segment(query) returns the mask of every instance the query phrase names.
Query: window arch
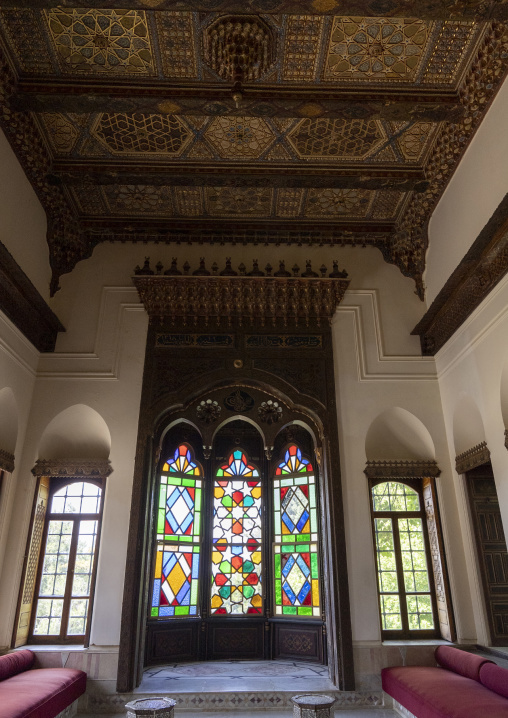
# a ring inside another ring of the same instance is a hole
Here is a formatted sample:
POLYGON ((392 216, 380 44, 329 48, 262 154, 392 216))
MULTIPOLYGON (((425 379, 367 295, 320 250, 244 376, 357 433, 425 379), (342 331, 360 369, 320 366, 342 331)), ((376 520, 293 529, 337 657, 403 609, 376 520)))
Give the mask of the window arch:
MULTIPOLYGON (((165 439, 165 450, 172 458, 163 457, 155 488, 156 497, 154 549, 151 580, 147 660, 157 662, 174 655, 170 636, 181 637, 185 632, 188 649, 177 653, 186 659, 219 658, 238 640, 237 657, 265 657, 283 655, 282 645, 286 635, 296 635, 302 629, 290 623, 303 621, 315 647, 312 660, 324 659, 319 559, 319 526, 317 506, 316 474, 313 465, 294 439, 284 445, 282 435, 276 443, 278 457, 271 462, 264 454, 262 440, 257 429, 239 419, 217 435, 208 457, 198 463, 194 449, 200 452, 199 434, 191 429, 176 425, 165 439), (199 619, 199 629, 194 626, 193 619, 199 619)), ((310 437, 304 441, 311 446, 310 437)))
POLYGON ((96 568, 102 504, 102 488, 91 481, 74 481, 63 485, 57 479, 50 488, 49 504, 42 543, 43 549, 35 591, 35 609, 32 616, 29 639, 35 643, 51 642, 80 643, 84 641, 89 632, 92 599, 96 568))
POLYGON ((438 635, 435 596, 432 572, 428 570, 431 563, 421 483, 414 481, 399 482, 382 480, 371 484, 371 503, 374 527, 374 541, 377 569, 379 601, 382 633, 382 638, 419 638, 434 637, 438 635))

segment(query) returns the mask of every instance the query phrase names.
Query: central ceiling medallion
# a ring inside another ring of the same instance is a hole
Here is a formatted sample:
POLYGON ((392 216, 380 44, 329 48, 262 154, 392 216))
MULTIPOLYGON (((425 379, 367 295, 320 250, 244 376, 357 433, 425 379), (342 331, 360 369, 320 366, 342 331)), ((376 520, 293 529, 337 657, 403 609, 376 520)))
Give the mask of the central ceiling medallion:
POLYGON ((243 83, 259 80, 273 65, 275 58, 276 39, 272 30, 268 24, 259 17, 254 15, 226 15, 218 18, 205 29, 203 36, 203 53, 205 61, 222 79, 233 83, 233 89, 238 91, 239 97, 234 99, 238 102, 241 97, 240 88, 243 83))

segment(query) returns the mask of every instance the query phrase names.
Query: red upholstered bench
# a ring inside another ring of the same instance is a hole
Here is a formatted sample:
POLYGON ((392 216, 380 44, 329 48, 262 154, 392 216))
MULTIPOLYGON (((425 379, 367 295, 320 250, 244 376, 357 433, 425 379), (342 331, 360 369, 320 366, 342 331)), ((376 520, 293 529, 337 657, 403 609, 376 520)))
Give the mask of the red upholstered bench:
POLYGON ((61 668, 31 669, 36 656, 32 651, 27 649, 0 656, 0 718, 54 718, 65 711, 65 718, 75 713, 76 705, 70 707, 86 691, 86 673, 80 670, 61 668))
POLYGON ((382 686, 384 691, 394 698, 396 709, 404 708, 418 718, 508 718, 508 670, 500 667, 487 659, 449 646, 439 646, 434 654, 440 667, 429 667, 411 666, 386 668, 382 670, 382 686))

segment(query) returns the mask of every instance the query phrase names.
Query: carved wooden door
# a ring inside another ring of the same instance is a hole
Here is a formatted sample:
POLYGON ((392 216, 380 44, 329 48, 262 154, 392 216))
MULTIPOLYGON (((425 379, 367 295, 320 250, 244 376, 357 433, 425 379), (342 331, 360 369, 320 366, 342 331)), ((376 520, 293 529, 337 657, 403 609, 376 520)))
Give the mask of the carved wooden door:
POLYGON ((508 552, 499 508, 499 504, 491 464, 489 463, 466 472, 468 492, 472 516, 484 596, 488 619, 492 645, 505 646, 508 642, 508 552))

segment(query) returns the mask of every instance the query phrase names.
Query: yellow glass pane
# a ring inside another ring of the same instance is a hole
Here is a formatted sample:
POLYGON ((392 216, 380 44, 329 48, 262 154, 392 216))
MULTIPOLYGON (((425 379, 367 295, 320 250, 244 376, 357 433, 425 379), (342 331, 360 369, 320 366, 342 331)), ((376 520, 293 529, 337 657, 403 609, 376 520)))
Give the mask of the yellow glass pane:
POLYGON ((163 472, 167 472, 169 471, 169 467, 168 463, 165 463, 163 466, 162 470, 163 472))
POLYGON ((253 606, 261 606, 262 604, 262 598, 259 594, 255 594, 252 599, 251 602, 253 606))
POLYGON ((172 570, 168 579, 168 582, 174 594, 177 594, 182 586, 186 579, 185 575, 179 563, 172 570))
POLYGON ((224 489, 219 486, 216 486, 214 489, 214 497, 219 499, 223 497, 225 492, 224 493, 224 489))
POLYGON ((319 606, 319 582, 317 579, 313 579, 312 582, 312 595, 313 605, 317 607, 319 606))
POLYGON ((261 496, 261 487, 256 487, 252 489, 251 494, 253 498, 260 498, 261 496))
POLYGON ((214 595, 211 599, 211 604, 212 608, 219 608, 222 604, 222 600, 220 596, 218 595, 214 595))
POLYGON ((221 563, 222 559, 222 553, 218 551, 214 551, 213 553, 212 551, 212 561, 214 564, 218 564, 221 563))
POLYGON ((162 550, 158 550, 156 559, 155 576, 156 579, 161 578, 162 564, 163 553, 162 550))

